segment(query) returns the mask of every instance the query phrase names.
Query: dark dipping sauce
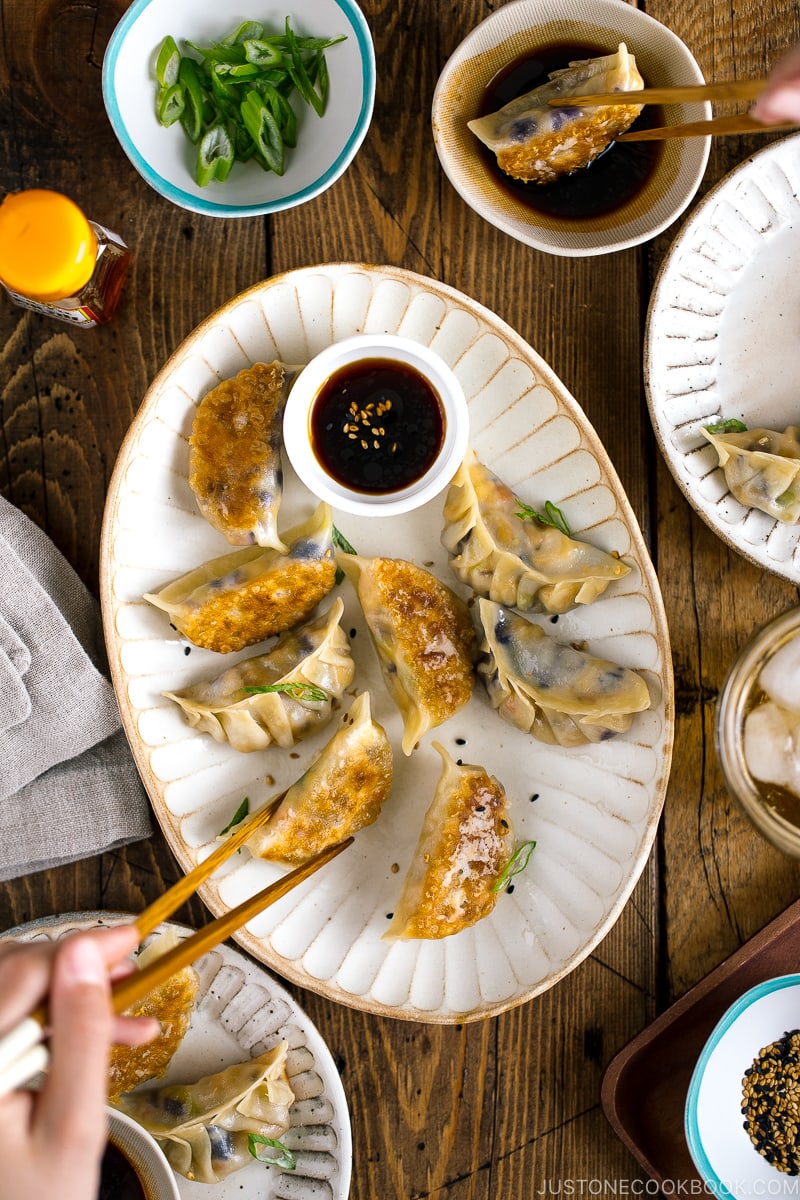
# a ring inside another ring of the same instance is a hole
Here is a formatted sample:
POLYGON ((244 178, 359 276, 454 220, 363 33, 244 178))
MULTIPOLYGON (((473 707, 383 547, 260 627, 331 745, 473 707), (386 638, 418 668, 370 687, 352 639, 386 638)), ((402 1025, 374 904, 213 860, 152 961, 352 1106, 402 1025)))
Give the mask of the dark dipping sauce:
MULTIPOLYGON (((608 215, 635 199, 650 179, 659 161, 663 147, 660 141, 614 143, 587 166, 548 184, 529 183, 513 179, 498 167, 495 155, 480 142, 479 146, 488 169, 500 186, 516 201, 542 214, 565 220, 589 219, 608 215)), ((485 91, 478 115, 483 116, 496 111, 512 100, 546 83, 551 72, 564 68, 571 62, 609 55, 609 48, 583 43, 562 42, 538 48, 533 54, 516 59, 494 77, 485 91)), ((646 105, 629 129, 634 130, 661 126, 665 123, 660 106, 646 105)), ((636 93, 621 93, 625 98, 636 93)))
POLYGON ((144 1188, 134 1167, 123 1151, 112 1142, 108 1140, 101 1164, 101 1177, 97 1200, 148 1200, 144 1188))
POLYGON ((367 494, 384 494, 404 489, 422 478, 437 458, 444 442, 444 414, 440 399, 428 381, 411 365, 383 359, 368 359, 342 368, 331 376, 318 392, 311 409, 310 428, 312 449, 318 461, 333 479, 353 490, 367 494))

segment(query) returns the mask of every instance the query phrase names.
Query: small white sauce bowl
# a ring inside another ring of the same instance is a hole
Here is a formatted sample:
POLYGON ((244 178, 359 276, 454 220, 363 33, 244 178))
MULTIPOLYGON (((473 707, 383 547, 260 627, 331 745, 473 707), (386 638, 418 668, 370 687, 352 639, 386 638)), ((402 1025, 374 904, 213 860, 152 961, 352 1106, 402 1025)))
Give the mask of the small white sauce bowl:
POLYGON ((301 482, 318 498, 327 502, 334 508, 354 514, 372 516, 393 516, 406 513, 427 503, 447 486, 459 467, 467 448, 469 429, 468 407, 463 389, 452 369, 430 348, 411 339, 389 334, 363 334, 351 337, 327 347, 310 361, 299 374, 290 391, 285 410, 283 430, 286 453, 301 482), (312 446, 312 415, 315 402, 328 381, 346 367, 363 362, 383 361, 409 367, 423 377, 440 400, 443 418, 443 442, 437 457, 421 477, 402 489, 384 492, 369 492, 349 487, 331 475, 319 460, 312 446))
MULTIPOLYGON (((664 141, 647 182, 627 202, 609 212, 581 218, 570 218, 541 212, 513 197, 488 168, 480 145, 466 123, 479 113, 484 93, 497 74, 519 59, 532 56, 536 48, 559 43, 582 43, 612 54, 625 41, 648 86, 671 86, 703 83, 703 75, 689 48, 672 31, 639 8, 619 0, 511 0, 500 5, 467 35, 445 64, 431 100, 433 137, 442 169, 459 195, 485 220, 521 242, 553 255, 584 257, 618 251, 648 241, 674 222, 692 201, 704 176, 711 140, 708 136, 664 141)), ((710 102, 664 106, 665 124, 676 124, 711 117, 710 102)))

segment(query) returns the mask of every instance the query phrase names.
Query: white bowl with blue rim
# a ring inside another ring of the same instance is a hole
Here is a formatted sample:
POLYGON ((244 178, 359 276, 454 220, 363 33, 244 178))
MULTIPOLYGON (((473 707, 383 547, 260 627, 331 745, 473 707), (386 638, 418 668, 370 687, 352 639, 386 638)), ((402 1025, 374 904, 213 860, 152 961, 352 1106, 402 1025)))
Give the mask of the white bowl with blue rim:
POLYGON ((767 1196, 799 1196, 800 1177, 780 1171, 758 1152, 745 1127, 745 1117, 742 1112, 744 1075, 765 1048, 782 1039, 787 1033, 800 1029, 800 973, 770 979, 751 988, 730 1006, 709 1037, 695 1067, 687 1095, 684 1126, 686 1139, 694 1164, 705 1185, 707 1193, 721 1197, 767 1196))
POLYGON ((312 199, 330 187, 350 165, 367 132, 375 101, 375 54, 367 22, 354 0, 304 0, 293 8, 268 4, 258 8, 222 6, 215 0, 134 0, 113 32, 104 55, 102 79, 104 101, 109 120, 125 154, 148 184, 172 203, 196 213, 219 217, 245 217, 282 211, 312 199), (283 33, 287 14, 296 35, 344 39, 324 51, 329 80, 327 103, 321 117, 295 93, 291 103, 297 117, 296 147, 287 150, 284 174, 264 170, 256 161, 234 162, 225 181, 214 179, 202 186, 195 179, 197 151, 179 121, 166 127, 160 123, 157 111, 159 88, 155 67, 164 38, 171 35, 183 55, 200 59, 187 43, 205 47, 222 40, 247 19, 256 19, 265 26, 264 36, 283 33))

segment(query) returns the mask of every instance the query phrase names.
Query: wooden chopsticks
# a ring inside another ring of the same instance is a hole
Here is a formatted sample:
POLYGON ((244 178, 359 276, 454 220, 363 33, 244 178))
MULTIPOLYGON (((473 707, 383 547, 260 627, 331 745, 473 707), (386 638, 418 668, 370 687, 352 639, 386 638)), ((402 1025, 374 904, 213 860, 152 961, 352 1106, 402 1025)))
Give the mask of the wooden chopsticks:
POLYGON ((284 797, 285 792, 275 797, 256 813, 248 817, 234 828, 228 837, 224 840, 201 862, 140 914, 135 921, 141 941, 179 908, 184 901, 190 898, 201 884, 238 849, 246 842, 254 831, 269 821, 284 797))
MULTIPOLYGON (((766 78, 746 80, 729 80, 706 84, 666 87, 650 87, 634 91, 615 92, 575 97, 575 106, 583 108, 626 103, 647 104, 673 104, 717 100, 753 100, 760 94, 767 82, 766 78)), ((738 114, 679 124, 639 130, 618 135, 615 140, 621 142, 645 141, 754 132, 768 133, 796 128, 798 123, 794 122, 767 125, 746 114, 738 114)), ((554 108, 565 107, 569 102, 569 97, 549 99, 546 104, 554 108)))
MULTIPOLYGON (((575 97, 575 105, 582 108, 617 103, 656 104, 686 103, 709 100, 740 100, 756 98, 766 85, 766 78, 751 80, 731 80, 705 84, 665 87, 651 87, 629 92, 617 92, 575 97)), ((547 102, 550 107, 564 107, 570 98, 566 97, 562 99, 552 99, 547 102)))
MULTIPOLYGON (((284 896, 348 847, 354 840, 352 836, 342 842, 327 848, 181 942, 141 971, 136 971, 112 984, 112 1006, 116 1013, 124 1012, 177 971, 195 961, 228 937, 253 917, 284 896)), ((268 821, 284 797, 282 793, 239 825, 206 859, 180 880, 135 920, 141 941, 170 915, 233 853, 250 837, 254 830, 268 821)), ((27 1017, 14 1029, 0 1039, 0 1095, 21 1086, 47 1067, 49 1054, 44 1042, 48 1008, 44 1004, 27 1017)))
POLYGON ((161 984, 177 971, 197 960, 216 945, 223 941, 253 917, 285 895, 351 845, 355 839, 351 836, 344 841, 322 851, 301 865, 179 943, 171 950, 156 959, 141 971, 135 971, 112 985, 112 1004, 115 1012, 121 1013, 161 984))
POLYGON ((716 117, 711 119, 676 125, 637 130, 618 135, 615 140, 619 142, 647 141, 700 136, 711 136, 749 132, 771 133, 796 128, 797 122, 791 122, 767 125, 746 114, 716 117))

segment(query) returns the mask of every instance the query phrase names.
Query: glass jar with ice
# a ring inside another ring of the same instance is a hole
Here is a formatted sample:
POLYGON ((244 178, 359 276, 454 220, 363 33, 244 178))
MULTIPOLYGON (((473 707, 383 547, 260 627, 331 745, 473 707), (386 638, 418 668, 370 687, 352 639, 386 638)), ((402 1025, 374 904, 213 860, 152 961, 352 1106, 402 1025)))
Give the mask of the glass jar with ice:
POLYGON ((722 691, 718 707, 717 748, 728 787, 755 825, 771 842, 786 853, 800 858, 800 607, 779 616, 760 631, 745 648, 732 667, 722 691))

